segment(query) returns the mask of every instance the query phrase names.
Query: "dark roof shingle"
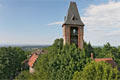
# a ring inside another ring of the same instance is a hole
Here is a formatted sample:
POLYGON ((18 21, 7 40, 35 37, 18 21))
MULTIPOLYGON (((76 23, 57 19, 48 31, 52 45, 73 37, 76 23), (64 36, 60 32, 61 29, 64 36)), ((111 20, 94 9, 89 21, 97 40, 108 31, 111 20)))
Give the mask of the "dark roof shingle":
POLYGON ((65 20, 63 24, 63 25, 66 24, 71 24, 80 25, 84 26, 83 22, 81 21, 80 16, 78 11, 77 6, 75 2, 70 2, 70 4, 67 15, 65 18, 65 20))

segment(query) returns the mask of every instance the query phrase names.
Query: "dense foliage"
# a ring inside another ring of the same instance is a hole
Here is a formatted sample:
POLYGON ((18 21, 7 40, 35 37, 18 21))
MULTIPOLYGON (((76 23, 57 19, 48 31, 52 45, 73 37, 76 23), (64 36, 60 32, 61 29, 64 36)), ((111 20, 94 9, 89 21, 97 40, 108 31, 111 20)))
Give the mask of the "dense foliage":
MULTIPOLYGON (((110 65, 103 63, 98 64, 93 62, 94 63, 91 63, 90 54, 91 52, 94 53, 95 57, 102 57, 100 58, 107 57, 112 57, 119 65, 120 61, 120 48, 112 47, 111 47, 109 43, 108 43, 102 47, 97 47, 93 48, 90 43, 86 44, 88 43, 84 42, 84 49, 82 50, 78 49, 74 44, 70 45, 67 44, 63 46, 63 39, 57 39, 52 46, 49 47, 45 49, 49 53, 45 54, 41 54, 38 59, 36 63, 35 64, 34 68, 36 73, 30 74, 28 70, 24 71, 18 76, 17 75, 16 80, 22 79, 29 80, 62 80, 69 80, 76 79, 75 75, 76 76, 77 74, 78 79, 81 79, 80 76, 84 76, 82 78, 84 80, 86 79, 90 80, 87 78, 84 79, 84 77, 86 75, 86 77, 88 73, 91 74, 90 77, 93 73, 93 75, 97 72, 99 72, 101 67, 103 68, 102 72, 103 70, 104 72, 107 67, 109 69, 105 71, 111 71, 114 72, 109 74, 112 75, 117 76, 119 73, 118 70, 117 69, 113 69, 110 65), (92 69, 96 69, 96 72, 92 71, 87 73, 87 69, 88 71, 89 67, 90 67, 90 71, 92 69), (78 75, 82 73, 80 72, 85 73, 86 71, 86 73, 85 75, 78 75), (113 74, 115 71, 118 72, 118 73, 113 74), (94 68, 92 68, 91 67, 92 66, 94 66, 94 68), (95 65, 98 65, 96 68, 95 65)), ((103 76, 107 75, 105 74, 101 75, 103 76)), ((99 75, 95 77, 100 77, 99 75)), ((116 77, 113 79, 118 79, 116 77)), ((112 79, 114 78, 110 78, 112 79)))
POLYGON ((0 80, 2 79, 6 80, 7 79, 13 79, 15 76, 16 75, 21 71, 21 62, 26 58, 25 53, 21 48, 15 47, 9 47, 5 48, 7 47, 4 47, 0 48, 0 80))
POLYGON ((103 62, 98 62, 100 63, 96 62, 90 62, 92 63, 88 63, 85 67, 84 69, 83 67, 83 71, 80 72, 76 71, 73 76, 73 80, 118 80, 119 76, 119 72, 118 72, 117 68, 112 68, 111 65, 103 62))
POLYGON ((110 58, 109 57, 114 59, 117 63, 119 66, 120 68, 120 46, 118 47, 114 47, 112 46, 108 43, 103 46, 105 47, 98 47, 94 48, 94 53, 96 58, 108 58, 106 57, 110 58))

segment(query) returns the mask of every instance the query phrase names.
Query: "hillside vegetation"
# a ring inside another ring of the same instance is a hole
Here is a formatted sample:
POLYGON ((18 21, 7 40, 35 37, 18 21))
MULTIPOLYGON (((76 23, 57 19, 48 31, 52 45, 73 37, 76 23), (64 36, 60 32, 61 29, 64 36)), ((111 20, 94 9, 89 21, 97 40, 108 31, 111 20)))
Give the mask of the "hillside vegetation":
POLYGON ((46 54, 41 54, 38 59, 34 66, 35 72, 36 73, 30 74, 28 70, 23 71, 19 76, 17 76, 15 80, 24 80, 22 79, 29 80, 73 80, 71 79, 76 80, 118 80, 120 76, 119 72, 117 68, 112 68, 111 65, 104 62, 101 62, 97 63, 91 60, 90 57, 90 53, 93 52, 95 57, 99 58, 98 57, 102 58, 106 57, 110 58, 109 57, 114 59, 118 65, 119 67, 120 65, 120 47, 116 48, 116 47, 109 46, 111 45, 108 43, 103 46, 105 47, 99 47, 93 48, 90 43, 86 44, 88 43, 84 42, 84 49, 82 50, 78 49, 74 44, 72 45, 64 45, 63 47, 63 39, 57 39, 52 46, 44 49, 48 51, 48 53, 46 54))
POLYGON ((27 52, 23 51, 21 48, 15 47, 1 47, 0 50, 0 80, 11 80, 21 72, 22 63, 26 58, 27 52))

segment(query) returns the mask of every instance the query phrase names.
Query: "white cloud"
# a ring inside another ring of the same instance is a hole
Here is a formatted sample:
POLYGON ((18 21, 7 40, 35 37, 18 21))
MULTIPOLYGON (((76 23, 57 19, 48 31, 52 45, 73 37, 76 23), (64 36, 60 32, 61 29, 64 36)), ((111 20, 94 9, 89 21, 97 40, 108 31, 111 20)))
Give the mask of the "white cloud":
MULTIPOLYGON (((87 8, 85 9, 84 16, 81 17, 81 18, 83 21, 85 25, 85 41, 89 41, 94 45, 102 45, 106 43, 106 42, 110 42, 112 45, 116 46, 120 45, 120 3, 119 1, 115 2, 112 0, 111 0, 107 3, 96 5, 91 5, 87 8)), ((63 21, 56 21, 58 22, 54 22, 47 25, 59 25, 63 24, 63 21)))
POLYGON ((82 18, 83 21, 86 26, 85 27, 86 31, 85 33, 85 37, 86 41, 90 41, 91 43, 97 45, 95 44, 99 45, 103 44, 107 42, 109 42, 113 45, 120 45, 120 2, 115 2, 111 1, 105 4, 97 5, 91 5, 86 9, 85 10, 84 16, 82 18))
POLYGON ((112 31, 106 35, 110 36, 119 36, 120 38, 120 30, 115 30, 117 31, 112 31))
POLYGON ((58 22, 54 22, 47 24, 51 26, 52 25, 62 25, 63 23, 63 21, 56 21, 58 22))

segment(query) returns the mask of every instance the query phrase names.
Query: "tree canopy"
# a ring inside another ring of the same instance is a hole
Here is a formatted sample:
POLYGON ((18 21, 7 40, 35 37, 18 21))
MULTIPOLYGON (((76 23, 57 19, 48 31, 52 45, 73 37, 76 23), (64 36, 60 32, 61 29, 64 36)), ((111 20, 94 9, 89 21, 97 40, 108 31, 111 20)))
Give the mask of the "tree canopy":
POLYGON ((120 76, 119 72, 117 68, 112 68, 112 66, 111 65, 104 62, 90 62, 92 63, 88 63, 83 69, 84 70, 79 72, 77 71, 75 72, 73 76, 73 80, 118 80, 120 76))
POLYGON ((13 79, 21 70, 21 65, 22 61, 26 58, 25 53, 21 48, 15 47, 4 47, 0 48, 0 80, 2 79, 6 80, 4 79, 13 79))
POLYGON ((93 80, 89 78, 91 77, 95 77, 92 75, 96 75, 95 78, 99 80, 101 79, 118 79, 118 75, 119 73, 117 69, 116 68, 112 68, 109 64, 103 63, 97 63, 91 62, 90 55, 91 52, 94 53, 95 56, 93 57, 101 57, 99 58, 109 57, 113 58, 119 65, 120 63, 120 47, 116 48, 117 47, 113 47, 108 43, 103 46, 105 47, 92 47, 89 41, 89 43, 84 42, 84 48, 81 50, 76 47, 75 44, 69 45, 68 44, 64 45, 63 44, 63 40, 61 39, 57 39, 52 46, 44 49, 47 50, 48 53, 46 54, 41 54, 38 59, 34 66, 35 72, 34 74, 30 74, 28 70, 21 72, 21 74, 20 75, 16 77, 16 80, 22 79, 29 80, 48 80, 70 80, 74 79, 90 80, 88 79, 93 80), (102 77, 102 78, 99 76, 98 77, 99 73, 102 77), (90 77, 88 76, 90 73, 90 77), (104 74, 100 73, 103 72, 104 74), (84 74, 84 75, 82 74, 83 72, 84 74), (87 76, 89 77, 84 77, 87 76))

